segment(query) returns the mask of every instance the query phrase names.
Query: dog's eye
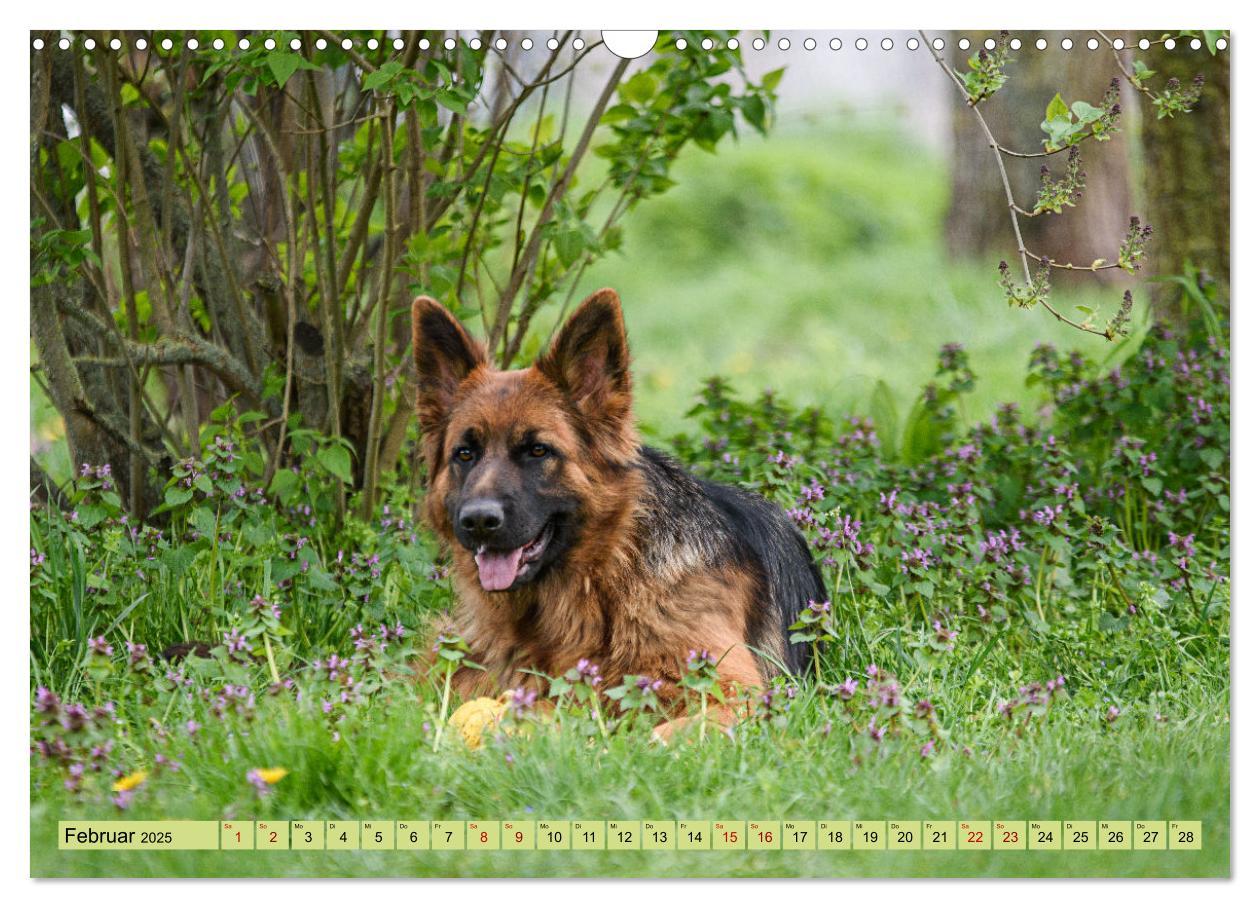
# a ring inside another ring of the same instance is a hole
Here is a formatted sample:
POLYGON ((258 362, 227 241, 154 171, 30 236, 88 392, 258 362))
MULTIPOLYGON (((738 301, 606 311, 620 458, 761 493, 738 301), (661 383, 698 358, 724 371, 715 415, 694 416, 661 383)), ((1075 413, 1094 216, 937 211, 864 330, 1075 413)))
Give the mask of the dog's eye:
POLYGON ((468 463, 472 461, 475 455, 471 448, 464 446, 455 449, 454 455, 455 459, 461 462, 468 463))
POLYGON ((550 448, 543 444, 539 443, 535 443, 529 447, 528 452, 530 457, 535 458, 541 458, 547 456, 550 452, 550 448))

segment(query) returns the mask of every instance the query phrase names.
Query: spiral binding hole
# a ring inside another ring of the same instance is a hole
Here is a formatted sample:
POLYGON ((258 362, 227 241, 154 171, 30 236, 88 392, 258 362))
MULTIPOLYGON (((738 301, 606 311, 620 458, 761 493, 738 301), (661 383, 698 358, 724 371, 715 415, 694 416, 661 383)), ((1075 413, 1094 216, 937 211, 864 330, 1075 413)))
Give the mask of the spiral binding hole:
MULTIPOLYGON (((1144 37, 1131 46, 1122 37, 1105 41, 1115 52, 1133 47, 1147 52, 1157 45, 1170 52, 1187 43, 1192 51, 1201 51, 1208 42, 1198 37, 1173 38, 1164 36, 1154 40, 1144 37)), ((343 38, 338 43, 343 50, 351 50, 358 42, 369 50, 376 50, 384 44, 396 51, 404 50, 407 42, 401 37, 381 39, 371 37, 364 39, 343 38)), ((164 37, 157 43, 162 52, 172 53, 178 44, 190 50, 196 50, 203 46, 196 34, 181 38, 164 37)), ((84 50, 95 50, 98 42, 92 37, 63 36, 55 40, 55 46, 63 51, 73 49, 78 42, 84 50)), ((782 35, 773 42, 780 51, 792 50, 793 39, 782 35)), ((810 35, 800 40, 800 46, 807 51, 816 50, 820 42, 810 35)), ((894 51, 897 42, 891 37, 877 38, 880 49, 894 51)), ((765 50, 768 42, 760 35, 748 42, 753 51, 765 50)), ((1056 43, 1063 51, 1076 50, 1075 40, 1064 36, 1056 43)), ((236 48, 245 52, 254 45, 249 37, 243 36, 234 41, 236 48)), ((51 45, 44 38, 34 37, 30 43, 34 51, 42 51, 51 45)), ((480 37, 466 38, 466 45, 475 52, 486 46, 480 37)), ((711 51, 720 43, 706 36, 697 43, 702 50, 711 51)), ((1229 43, 1226 37, 1215 37, 1210 44, 1217 51, 1227 50, 1229 43)), ((146 50, 150 43, 141 35, 129 42, 135 50, 146 50)), ((508 49, 509 41, 501 36, 490 42, 494 49, 502 52, 508 49)), ((126 45, 122 39, 113 36, 106 43, 110 50, 119 51, 126 45)), ((871 45, 866 37, 857 37, 852 44, 857 51, 865 51, 871 45)), ((1092 52, 1105 44, 1092 36, 1084 40, 1084 46, 1092 52)), ((937 52, 945 50, 946 40, 937 36, 927 43, 937 52)), ((844 45, 840 37, 831 37, 826 44, 832 51, 840 51, 844 45)), ((956 47, 963 52, 971 50, 972 42, 966 37, 958 37, 956 47)), ((579 36, 571 40, 572 50, 581 51, 587 48, 586 40, 579 36)), ((905 42, 906 51, 917 51, 921 44, 919 38, 909 37, 905 42)), ((726 49, 737 50, 742 46, 739 38, 732 36, 724 41, 726 49)), ((441 43, 447 51, 459 47, 459 38, 447 37, 441 43)), ((1050 45, 1046 37, 1037 37, 1033 43, 1037 50, 1046 51, 1050 45)), ((287 48, 298 52, 303 46, 302 39, 295 37, 287 41, 287 48)), ((273 51, 277 46, 276 37, 261 37, 263 47, 273 51)), ((980 45, 988 51, 996 50, 998 43, 994 37, 988 37, 980 45)), ((530 51, 535 46, 532 38, 522 37, 519 42, 521 50, 530 51)), ((229 44, 217 36, 208 43, 216 50, 223 50, 229 44)), ((1011 37, 1006 45, 1012 50, 1020 50, 1024 43, 1018 38, 1011 37)), ((553 37, 544 42, 547 48, 554 51, 560 48, 560 39, 553 37)), ((314 40, 315 48, 322 51, 331 45, 323 36, 314 40)), ((673 44, 680 51, 689 49, 687 38, 678 37, 673 44)), ((427 50, 432 45, 428 38, 420 37, 416 42, 420 49, 427 50)))

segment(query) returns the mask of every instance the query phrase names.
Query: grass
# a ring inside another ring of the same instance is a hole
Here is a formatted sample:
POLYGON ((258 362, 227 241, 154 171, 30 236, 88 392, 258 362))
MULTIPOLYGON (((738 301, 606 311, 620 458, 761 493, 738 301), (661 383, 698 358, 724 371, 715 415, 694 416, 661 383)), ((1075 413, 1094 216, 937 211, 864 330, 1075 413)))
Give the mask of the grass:
MULTIPOLYGON (((1066 713, 1019 741, 992 729, 969 741, 973 754, 953 753, 928 763, 909 748, 856 766, 849 735, 820 735, 812 710, 802 710, 791 728, 777 732, 758 731, 667 749, 651 746, 643 734, 617 735, 601 746, 576 733, 554 732, 499 741, 471 754, 460 743, 434 754, 410 703, 396 702, 373 713, 367 733, 346 735, 334 745, 323 728, 292 713, 286 720, 256 724, 248 738, 206 737, 178 775, 156 781, 127 818, 390 819, 791 819, 1202 819, 1206 848, 1193 852, 747 852, 734 855, 671 852, 531 853, 306 853, 266 854, 57 852, 53 847, 58 819, 118 818, 114 809, 85 808, 51 786, 33 791, 32 874, 53 876, 350 875, 503 876, 1223 876, 1229 872, 1228 727, 1216 719, 1195 717, 1161 726, 1135 717, 1128 726, 1107 727, 1066 713), (271 760, 292 770, 266 799, 258 799, 243 778, 247 767, 271 760)), ((1215 714, 1219 704, 1204 704, 1203 716, 1215 714)))

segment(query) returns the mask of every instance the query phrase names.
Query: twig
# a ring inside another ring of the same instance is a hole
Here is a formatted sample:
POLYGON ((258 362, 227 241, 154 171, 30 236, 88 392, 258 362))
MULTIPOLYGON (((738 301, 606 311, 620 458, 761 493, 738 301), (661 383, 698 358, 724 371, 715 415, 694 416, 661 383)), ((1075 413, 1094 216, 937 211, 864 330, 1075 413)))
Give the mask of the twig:
MULTIPOLYGON (((939 66, 957 87, 978 121, 992 149, 1001 178, 1022 268, 1027 285, 1033 284, 1032 276, 1028 263, 1030 255, 1025 245, 1018 219, 1017 205, 1014 199, 1001 148, 977 105, 971 103, 970 96, 962 82, 935 50, 924 32, 920 30, 919 34, 924 46, 939 66)), ((1106 333, 1074 321, 1060 313, 1043 296, 1037 301, 1059 321, 1079 330, 1109 339, 1106 333)))
POLYGON ((614 69, 595 103, 562 176, 555 182, 543 205, 525 248, 522 260, 514 270, 501 296, 494 326, 487 345, 490 350, 494 350, 505 335, 514 300, 522 285, 529 266, 536 258, 543 242, 543 229, 549 222, 555 203, 567 188, 584 156, 604 111, 629 64, 629 60, 622 59, 614 69))
MULTIPOLYGON (((1129 70, 1125 65, 1120 55, 1120 48, 1116 48, 1112 40, 1101 29, 1094 32, 1107 43, 1111 50, 1118 67, 1128 83, 1152 101, 1156 100, 1156 95, 1143 85, 1129 70)), ((1124 45, 1123 49, 1129 49, 1128 45, 1124 45)))
POLYGON ((1025 249, 1025 254, 1030 260, 1045 264, 1052 268, 1064 270, 1093 272, 1111 269, 1122 267, 1118 262, 1107 262, 1097 265, 1082 266, 1069 263, 1059 263, 1050 258, 1041 256, 1025 249))
POLYGON ((376 315, 376 328, 373 351, 373 382, 365 457, 362 505, 362 518, 366 521, 372 519, 378 482, 381 429, 384 408, 385 380, 385 349, 390 321, 396 235, 395 188, 393 149, 395 110, 393 99, 389 98, 385 105, 386 114, 383 120, 382 152, 384 173, 384 249, 376 315))

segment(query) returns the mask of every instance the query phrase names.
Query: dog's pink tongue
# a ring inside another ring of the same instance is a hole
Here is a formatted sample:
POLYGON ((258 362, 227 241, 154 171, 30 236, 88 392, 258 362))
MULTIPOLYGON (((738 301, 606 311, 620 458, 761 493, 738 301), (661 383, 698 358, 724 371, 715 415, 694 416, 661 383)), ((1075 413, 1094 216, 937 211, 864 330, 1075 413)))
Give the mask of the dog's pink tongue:
POLYGON ((500 591, 508 589, 515 580, 524 550, 523 546, 509 552, 499 552, 481 551, 475 555, 481 586, 488 591, 500 591))

